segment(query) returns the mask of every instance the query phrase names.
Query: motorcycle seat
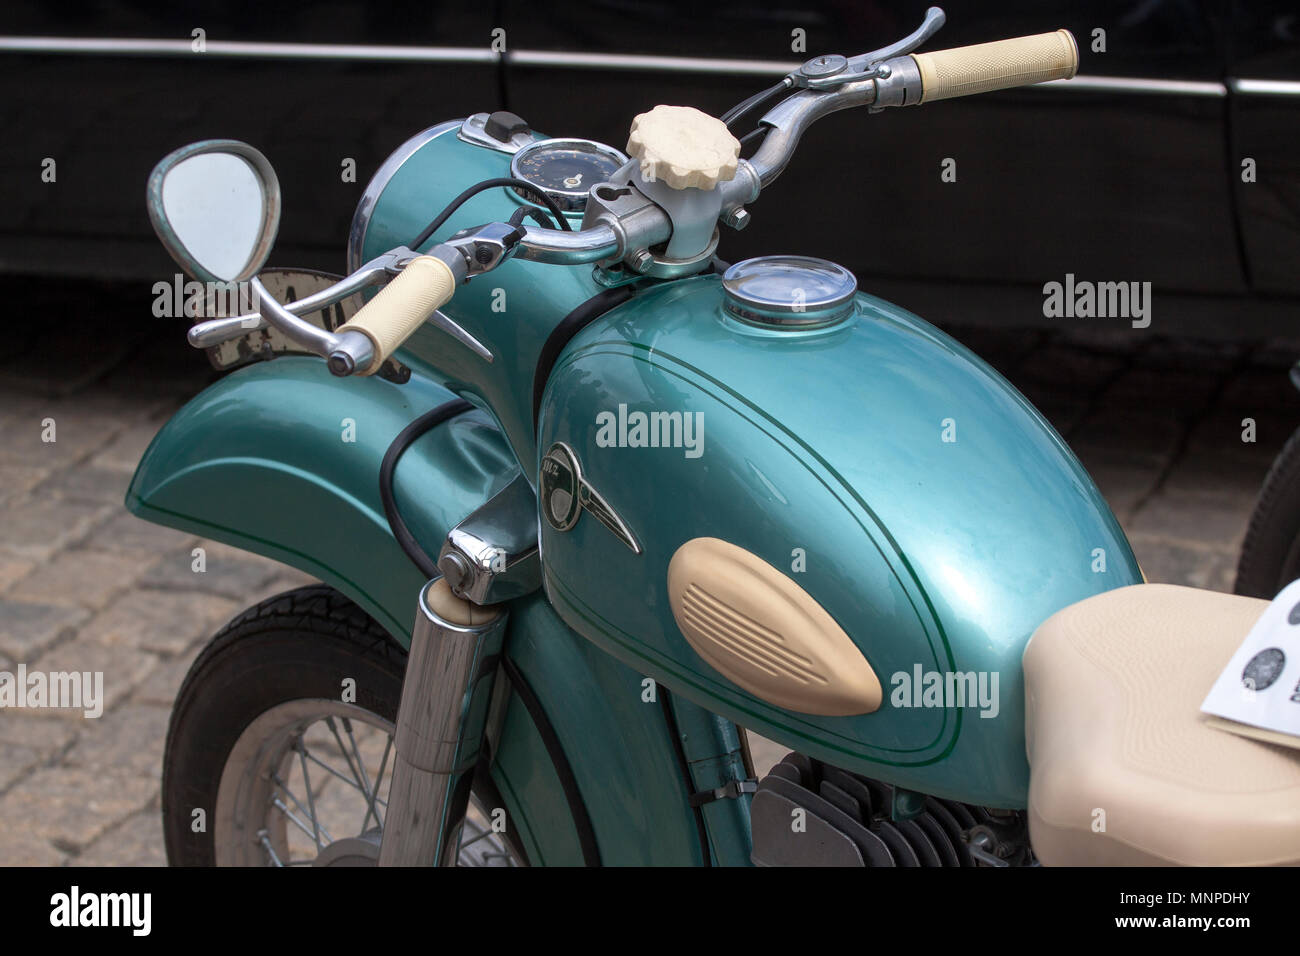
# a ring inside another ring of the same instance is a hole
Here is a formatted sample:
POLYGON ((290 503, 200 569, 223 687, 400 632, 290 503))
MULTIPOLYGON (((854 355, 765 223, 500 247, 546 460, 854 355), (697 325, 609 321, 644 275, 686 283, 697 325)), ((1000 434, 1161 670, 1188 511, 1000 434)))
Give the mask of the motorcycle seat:
POLYGON ((1116 589, 1071 605, 1041 624, 1024 650, 1027 755, 1031 770, 1028 806, 1031 843, 1040 861, 1047 865, 1300 865, 1300 750, 1249 738, 1210 726, 1199 709, 1209 689, 1267 605, 1267 601, 1172 585, 1144 584, 1116 589))

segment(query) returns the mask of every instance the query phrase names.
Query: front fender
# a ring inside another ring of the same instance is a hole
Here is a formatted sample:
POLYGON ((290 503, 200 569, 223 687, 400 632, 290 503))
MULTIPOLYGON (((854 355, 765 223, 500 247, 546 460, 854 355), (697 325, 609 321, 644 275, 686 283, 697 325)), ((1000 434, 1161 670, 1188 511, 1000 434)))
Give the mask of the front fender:
MULTIPOLYGON (((415 596, 425 581, 394 541, 380 503, 378 474, 384 452, 400 430, 421 413, 456 396, 437 383, 415 376, 403 387, 374 377, 339 380, 316 358, 286 357, 237 370, 196 396, 163 427, 143 457, 126 495, 126 508, 145 520, 185 530, 281 561, 314 575, 354 600, 407 647, 415 613, 415 596)), ((396 469, 393 492, 408 526, 426 549, 435 555, 449 529, 517 475, 519 468, 501 433, 485 411, 463 414, 418 439, 396 469)))
MULTIPOLYGON (((408 647, 422 576, 393 540, 380 502, 377 473, 384 453, 397 433, 419 414, 456 396, 418 373, 403 387, 373 377, 339 380, 317 359, 286 357, 242 368, 211 386, 184 406, 153 439, 127 491, 126 506, 137 516, 274 558, 317 576, 356 602, 408 647)), ((562 623, 540 593, 514 603, 507 646, 564 750, 604 863, 689 865, 702 862, 692 814, 677 777, 673 743, 656 708, 643 704, 641 676, 598 650, 562 623)), ((486 412, 473 411, 435 428, 412 445, 395 472, 394 493, 405 520, 425 549, 435 554, 449 529, 516 476, 519 468, 498 427, 486 412)), ((580 864, 584 856, 564 787, 534 721, 512 692, 491 774, 534 864, 580 864)), ((745 862, 749 846, 727 836, 737 829, 731 816, 715 822, 714 850, 721 861, 745 862)), ((713 815, 743 813, 738 801, 721 801, 713 815)))

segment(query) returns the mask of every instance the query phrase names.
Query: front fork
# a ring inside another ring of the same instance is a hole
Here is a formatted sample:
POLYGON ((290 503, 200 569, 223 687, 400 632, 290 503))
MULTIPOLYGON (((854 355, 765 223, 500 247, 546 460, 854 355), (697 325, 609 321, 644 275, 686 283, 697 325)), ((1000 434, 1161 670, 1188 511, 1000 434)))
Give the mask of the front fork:
POLYGON ((444 578, 434 578, 421 590, 398 714, 395 741, 395 760, 379 860, 381 866, 455 866, 461 828, 465 820, 475 768, 481 755, 491 698, 502 650, 508 614, 502 607, 480 607, 454 595, 444 578))
MULTIPOLYGON (((475 772, 493 723, 492 712, 508 617, 504 605, 482 607, 453 595, 445 578, 434 578, 421 591, 397 720, 394 767, 379 861, 382 866, 454 866, 475 772)), ((748 806, 754 785, 741 729, 680 697, 663 694, 673 717, 669 723, 679 742, 686 777, 681 798, 699 810, 708 841, 700 862, 747 866, 751 849, 748 806)))

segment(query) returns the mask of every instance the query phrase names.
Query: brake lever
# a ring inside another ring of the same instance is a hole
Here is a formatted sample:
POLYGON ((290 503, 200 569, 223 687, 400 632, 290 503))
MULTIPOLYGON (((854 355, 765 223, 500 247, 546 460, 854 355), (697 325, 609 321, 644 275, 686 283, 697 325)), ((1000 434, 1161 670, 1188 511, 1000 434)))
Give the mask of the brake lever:
POLYGON ((933 6, 927 9, 923 22, 913 33, 888 46, 850 58, 837 54, 822 55, 808 60, 786 78, 796 87, 820 91, 836 89, 846 84, 864 80, 888 77, 891 69, 884 61, 913 51, 933 36, 946 23, 946 15, 941 8, 933 6))

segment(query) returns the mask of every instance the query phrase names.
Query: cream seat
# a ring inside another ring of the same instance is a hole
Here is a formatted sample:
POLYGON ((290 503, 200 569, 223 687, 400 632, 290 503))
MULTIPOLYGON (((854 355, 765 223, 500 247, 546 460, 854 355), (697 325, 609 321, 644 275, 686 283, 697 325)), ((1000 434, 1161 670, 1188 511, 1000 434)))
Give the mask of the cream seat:
POLYGON ((1207 726, 1199 709, 1211 685, 1269 602, 1171 585, 1145 584, 1118 589, 1084 600, 1057 613, 1036 630, 1024 653, 1027 752, 1031 769, 1029 803, 1031 842, 1041 862, 1049 865, 1300 865, 1300 750, 1257 741, 1207 726))

